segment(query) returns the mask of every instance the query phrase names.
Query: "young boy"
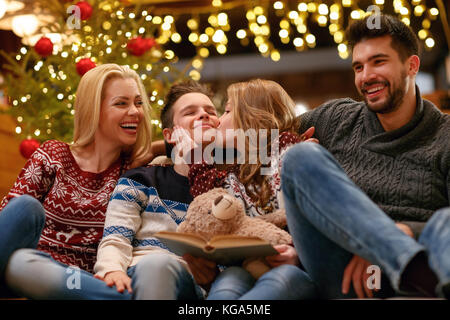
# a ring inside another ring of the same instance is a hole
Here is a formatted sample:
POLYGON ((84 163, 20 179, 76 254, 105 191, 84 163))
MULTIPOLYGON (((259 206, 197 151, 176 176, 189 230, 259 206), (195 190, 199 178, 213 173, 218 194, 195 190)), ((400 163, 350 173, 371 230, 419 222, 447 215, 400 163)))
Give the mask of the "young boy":
MULTIPOLYGON (((187 256, 183 258, 173 254, 152 235, 159 231, 175 231, 178 224, 183 221, 189 204, 192 200, 189 190, 189 182, 187 176, 189 169, 188 165, 176 160, 174 166, 161 166, 139 167, 126 172, 119 180, 110 200, 107 210, 103 238, 99 245, 97 259, 94 269, 97 278, 104 280, 110 286, 115 285, 120 293, 126 289, 137 299, 203 299, 203 292, 199 285, 211 283, 218 271, 215 263, 198 258, 187 256)), ((215 108, 211 100, 212 93, 204 86, 192 81, 173 85, 166 98, 166 104, 161 113, 161 118, 165 143, 172 146, 182 143, 174 132, 174 127, 180 128, 194 137, 194 131, 199 130, 203 132, 217 127, 219 123, 215 108)))

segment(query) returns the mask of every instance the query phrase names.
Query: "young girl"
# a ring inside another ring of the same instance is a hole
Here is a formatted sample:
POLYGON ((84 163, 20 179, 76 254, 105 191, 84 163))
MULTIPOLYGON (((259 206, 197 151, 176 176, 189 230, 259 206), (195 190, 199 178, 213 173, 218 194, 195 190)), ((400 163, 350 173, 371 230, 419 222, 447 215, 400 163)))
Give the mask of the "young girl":
POLYGON ((37 299, 63 299, 67 298, 84 299, 105 299, 130 298, 130 295, 120 294, 114 288, 110 288, 102 281, 94 278, 91 273, 96 259, 97 247, 102 237, 106 208, 112 192, 121 174, 129 168, 131 162, 147 157, 151 141, 151 131, 149 113, 149 104, 145 90, 137 73, 128 67, 114 64, 104 64, 89 71, 81 78, 76 94, 73 144, 52 140, 45 142, 31 157, 23 168, 10 192, 3 200, 0 207, 0 278, 4 277, 8 286, 22 296, 37 299), (79 276, 81 282, 74 281, 70 286, 71 276, 79 276))
MULTIPOLYGON (((219 169, 217 164, 194 164, 190 166, 189 177, 191 185, 191 193, 194 197, 216 187, 222 187, 242 201, 248 215, 261 217, 278 209, 284 209, 281 191, 280 173, 283 156, 290 146, 303 140, 297 133, 299 123, 294 110, 295 104, 281 86, 273 81, 256 79, 251 81, 232 84, 227 90, 228 96, 225 112, 220 119, 219 130, 224 138, 225 147, 239 139, 246 133, 244 146, 236 151, 247 160, 230 165, 224 170, 219 169), (260 154, 271 154, 270 164, 264 164, 260 154), (270 133, 272 129, 278 130, 277 140, 271 141, 270 133), (227 136, 226 131, 240 129, 241 134, 227 136), (270 166, 269 174, 262 174, 265 165, 270 166), (267 140, 260 140, 264 135, 263 129, 267 130, 267 140), (252 137, 251 129, 256 133, 256 137, 252 137), (255 159, 256 152, 256 161, 251 163, 250 159, 255 159), (261 141, 267 143, 261 146, 261 141)), ((307 274, 301 269, 297 253, 293 246, 281 245, 276 247, 278 255, 266 258, 273 268, 256 281, 243 268, 231 267, 226 269, 220 274, 212 285, 208 299, 306 299, 315 297, 314 285, 307 274)))

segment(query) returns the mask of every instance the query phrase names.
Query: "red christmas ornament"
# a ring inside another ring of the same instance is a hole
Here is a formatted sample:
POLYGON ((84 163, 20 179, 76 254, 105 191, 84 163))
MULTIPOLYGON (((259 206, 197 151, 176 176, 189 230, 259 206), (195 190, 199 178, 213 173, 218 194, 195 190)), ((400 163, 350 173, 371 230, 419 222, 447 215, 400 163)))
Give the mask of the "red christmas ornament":
POLYGON ((145 41, 145 45, 147 50, 149 50, 155 46, 157 44, 155 39, 153 38, 148 38, 144 39, 145 41))
POLYGON ((19 150, 22 156, 27 159, 38 149, 40 145, 39 141, 35 140, 36 139, 28 138, 30 139, 25 139, 20 143, 19 150))
POLYGON ((81 76, 83 76, 86 72, 95 67, 96 67, 96 64, 89 58, 84 58, 77 62, 76 67, 77 73, 81 76))
POLYGON ((142 55, 156 45, 156 42, 154 38, 143 38, 140 36, 133 38, 128 41, 127 46, 128 51, 133 55, 137 56, 141 56, 142 55))
POLYGON ((86 1, 80 1, 76 3, 76 5, 80 10, 80 16, 81 20, 86 20, 90 18, 92 14, 93 10, 92 6, 86 1))
POLYGON ((53 50, 53 44, 49 38, 45 37, 41 37, 36 43, 34 47, 35 50, 40 56, 45 57, 46 57, 52 54, 53 50))

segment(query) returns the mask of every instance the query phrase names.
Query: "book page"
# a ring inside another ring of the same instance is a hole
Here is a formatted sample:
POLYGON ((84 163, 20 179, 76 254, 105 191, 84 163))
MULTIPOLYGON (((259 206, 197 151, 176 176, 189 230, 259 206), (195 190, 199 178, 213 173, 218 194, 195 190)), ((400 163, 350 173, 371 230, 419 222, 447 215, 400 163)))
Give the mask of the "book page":
POLYGON ((162 231, 155 234, 155 237, 164 239, 168 239, 180 241, 197 247, 202 248, 207 244, 207 240, 200 236, 201 235, 187 233, 183 233, 164 231, 162 231))
POLYGON ((202 237, 193 234, 169 232, 160 232, 154 235, 157 238, 170 249, 170 251, 180 256, 188 253, 196 257, 202 257, 206 259, 214 261, 219 264, 226 265, 238 265, 248 258, 254 258, 270 256, 279 253, 269 243, 258 238, 235 236, 218 236, 214 241, 215 248, 207 243, 202 237))
POLYGON ((246 246, 263 245, 268 244, 268 242, 259 238, 255 237, 251 237, 231 235, 220 235, 214 237, 209 241, 209 245, 210 245, 216 248, 231 247, 239 247, 246 246))

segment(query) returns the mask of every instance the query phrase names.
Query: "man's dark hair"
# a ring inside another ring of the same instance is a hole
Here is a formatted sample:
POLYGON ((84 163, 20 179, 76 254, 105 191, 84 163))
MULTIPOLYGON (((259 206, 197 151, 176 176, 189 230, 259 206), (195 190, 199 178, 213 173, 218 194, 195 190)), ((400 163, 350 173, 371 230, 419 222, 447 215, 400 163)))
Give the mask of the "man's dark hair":
POLYGON ((165 104, 161 112, 160 118, 161 120, 162 128, 173 128, 173 116, 174 116, 172 107, 179 98, 184 95, 190 93, 200 93, 205 95, 212 99, 213 95, 212 91, 205 85, 192 80, 189 80, 184 82, 173 85, 170 89, 168 93, 165 98, 165 104))
POLYGON ((391 46, 396 51, 403 62, 409 57, 413 55, 419 55, 419 41, 417 37, 410 27, 397 18, 390 15, 380 14, 376 17, 370 15, 349 25, 346 31, 346 37, 352 51, 355 45, 364 40, 376 38, 388 35, 391 37, 391 46), (372 25, 368 19, 379 19, 380 23, 379 28, 375 25, 372 25))

